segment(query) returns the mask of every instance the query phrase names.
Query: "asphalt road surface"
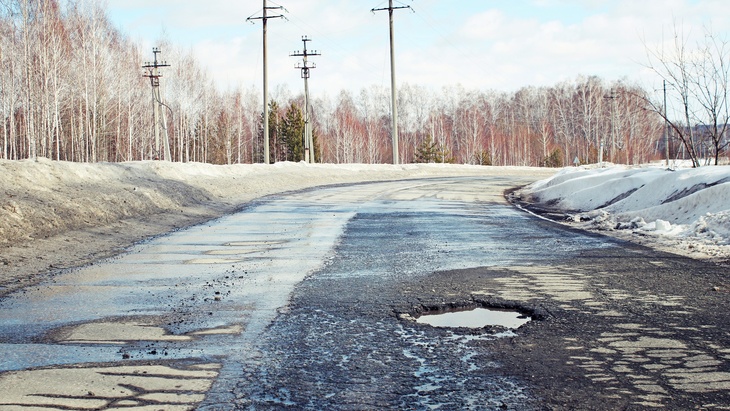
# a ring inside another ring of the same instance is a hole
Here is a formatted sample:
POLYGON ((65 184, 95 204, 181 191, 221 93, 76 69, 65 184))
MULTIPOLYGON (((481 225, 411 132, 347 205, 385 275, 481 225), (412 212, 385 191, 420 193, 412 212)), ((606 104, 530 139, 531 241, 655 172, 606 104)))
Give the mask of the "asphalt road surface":
POLYGON ((504 202, 503 191, 516 183, 510 177, 429 179, 329 187, 270 197, 252 203, 237 214, 140 244, 122 256, 58 275, 39 286, 21 290, 0 301, 0 410, 61 410, 74 409, 177 410, 292 409, 511 410, 730 409, 730 347, 727 269, 599 236, 574 231, 523 212, 504 202), (415 322, 419 315, 479 307, 506 308, 532 319, 516 330, 495 326, 479 328, 439 328, 415 322))

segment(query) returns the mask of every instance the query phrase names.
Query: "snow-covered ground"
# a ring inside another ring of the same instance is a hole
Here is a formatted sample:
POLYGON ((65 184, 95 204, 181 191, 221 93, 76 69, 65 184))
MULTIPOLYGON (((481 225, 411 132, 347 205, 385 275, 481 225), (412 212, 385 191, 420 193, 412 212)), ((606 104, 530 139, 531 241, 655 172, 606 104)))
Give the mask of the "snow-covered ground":
POLYGON ((730 166, 709 166, 698 168, 679 168, 672 170, 659 165, 636 167, 612 165, 601 169, 594 166, 564 168, 552 177, 531 184, 516 193, 522 200, 548 210, 563 212, 570 224, 586 229, 603 231, 608 234, 632 240, 676 253, 698 257, 707 257, 721 261, 730 259, 730 166))
POLYGON ((0 246, 49 237, 69 230, 86 229, 142 216, 194 215, 199 213, 201 219, 229 212, 253 199, 272 194, 330 184, 451 176, 511 175, 527 183, 552 174, 556 171, 534 168, 489 167, 442 164, 374 165, 351 164, 347 165, 313 164, 284 162, 270 165, 256 164, 223 166, 198 163, 179 163, 152 161, 117 163, 79 163, 61 162, 40 158, 36 160, 12 161, 0 161, 0 246))

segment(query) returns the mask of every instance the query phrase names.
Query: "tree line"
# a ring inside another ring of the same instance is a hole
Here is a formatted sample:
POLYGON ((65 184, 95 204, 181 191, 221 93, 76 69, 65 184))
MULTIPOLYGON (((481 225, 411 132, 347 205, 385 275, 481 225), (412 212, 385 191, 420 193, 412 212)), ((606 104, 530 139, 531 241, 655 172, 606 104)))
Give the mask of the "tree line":
MULTIPOLYGON (((153 55, 123 35, 111 22, 101 2, 93 0, 0 0, 0 159, 46 158, 82 162, 146 160, 164 158, 154 143, 151 87, 141 68, 153 55)), ((525 87, 515 92, 482 91, 456 85, 435 90, 427 86, 402 83, 398 90, 400 145, 400 162, 449 162, 490 165, 556 166, 603 161, 636 164, 661 158, 665 150, 663 109, 641 87, 622 81, 608 83, 597 77, 580 77, 548 87, 525 87)), ((164 39, 158 45, 170 67, 163 68, 161 83, 170 153, 170 161, 224 164, 263 162, 262 106, 255 79, 235 90, 220 91, 192 54, 164 39)), ((391 160, 389 89, 372 85, 357 92, 344 90, 333 96, 321 95, 312 100, 315 160, 330 163, 382 163, 391 160)), ((300 161, 303 157, 303 95, 278 86, 270 104, 270 161, 300 161)), ((668 144, 672 156, 686 155, 676 130, 668 144)))

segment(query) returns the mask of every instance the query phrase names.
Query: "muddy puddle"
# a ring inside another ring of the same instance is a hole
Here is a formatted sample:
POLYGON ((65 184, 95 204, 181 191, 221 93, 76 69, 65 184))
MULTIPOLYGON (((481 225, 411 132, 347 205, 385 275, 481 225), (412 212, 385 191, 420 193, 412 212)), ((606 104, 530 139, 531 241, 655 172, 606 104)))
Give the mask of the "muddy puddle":
POLYGON ((473 309, 432 313, 425 314, 416 319, 417 323, 430 325, 434 327, 445 328, 472 328, 476 329, 493 326, 498 326, 510 329, 516 329, 532 320, 529 316, 513 310, 477 307, 473 309))

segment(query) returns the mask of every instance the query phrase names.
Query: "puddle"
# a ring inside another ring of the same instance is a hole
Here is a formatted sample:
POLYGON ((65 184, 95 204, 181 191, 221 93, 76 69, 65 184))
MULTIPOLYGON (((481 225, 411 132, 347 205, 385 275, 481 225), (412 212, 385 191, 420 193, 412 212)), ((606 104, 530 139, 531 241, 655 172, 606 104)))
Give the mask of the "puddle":
POLYGON ((425 314, 416 319, 416 322, 442 328, 482 328, 488 326, 501 326, 510 329, 516 329, 530 321, 530 317, 513 310, 481 308, 476 308, 471 310, 445 312, 441 312, 432 314, 425 314))

